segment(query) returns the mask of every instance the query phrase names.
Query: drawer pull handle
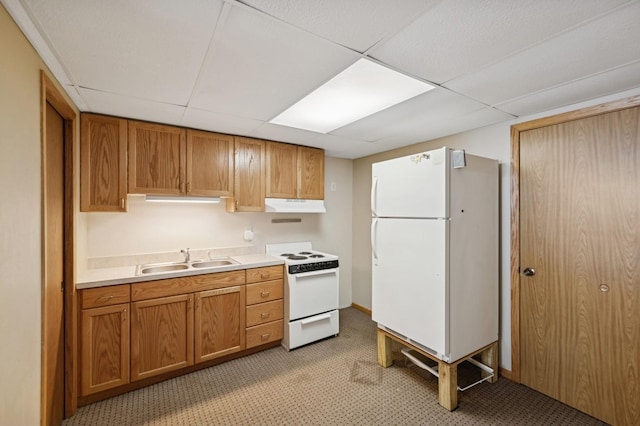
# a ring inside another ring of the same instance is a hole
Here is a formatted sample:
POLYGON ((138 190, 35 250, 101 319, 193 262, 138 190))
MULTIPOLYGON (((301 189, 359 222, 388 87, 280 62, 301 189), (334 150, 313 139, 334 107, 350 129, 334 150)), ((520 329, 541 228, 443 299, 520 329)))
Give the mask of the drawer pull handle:
POLYGON ((270 314, 271 313, 266 312, 268 313, 263 313, 261 314, 261 318, 264 319, 269 318, 270 314))
POLYGON ((269 297, 270 293, 270 291, 263 291, 259 294, 261 294, 261 297, 269 297))
POLYGON ((261 338, 264 342, 264 340, 268 340, 270 336, 270 333, 266 333, 261 335, 261 338))
POLYGON ((269 274, 267 273, 262 273, 261 275, 261 279, 264 279, 262 280, 269 278, 269 274))
POLYGON ((113 297, 114 299, 114 295, 104 295, 106 296, 102 296, 97 299, 99 301, 107 301, 112 299, 113 297))

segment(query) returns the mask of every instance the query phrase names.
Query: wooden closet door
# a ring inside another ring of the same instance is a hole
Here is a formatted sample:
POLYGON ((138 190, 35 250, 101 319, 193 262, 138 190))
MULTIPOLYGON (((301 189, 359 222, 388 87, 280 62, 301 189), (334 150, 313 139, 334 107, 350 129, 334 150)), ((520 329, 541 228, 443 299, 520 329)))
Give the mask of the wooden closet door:
POLYGON ((624 425, 640 425, 640 275, 640 108, 634 108, 527 131, 520 134, 520 229, 521 277, 520 291, 521 381, 526 385, 609 423, 624 425), (523 276, 526 267, 535 269, 535 276, 523 276))

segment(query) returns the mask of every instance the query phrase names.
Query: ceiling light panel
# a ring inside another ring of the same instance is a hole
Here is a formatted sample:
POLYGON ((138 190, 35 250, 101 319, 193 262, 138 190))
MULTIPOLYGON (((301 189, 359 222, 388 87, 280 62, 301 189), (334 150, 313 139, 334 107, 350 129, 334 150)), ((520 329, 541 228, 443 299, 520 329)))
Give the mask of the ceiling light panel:
POLYGON ((186 105, 206 54, 222 5, 220 0, 195 0, 184 2, 169 0, 115 0, 111 1, 93 0, 73 1, 23 0, 52 43, 61 60, 70 69, 74 85, 109 92, 180 105, 186 105))
POLYGON ((326 133, 433 89, 433 86, 402 74, 365 59, 361 59, 270 121, 272 123, 309 130, 321 133, 326 133))
POLYGON ((385 37, 390 32, 394 32, 440 0, 404 0, 400 2, 391 2, 387 0, 326 0, 318 1, 282 0, 278 1, 268 0, 242 0, 242 2, 292 25, 362 53, 385 37))

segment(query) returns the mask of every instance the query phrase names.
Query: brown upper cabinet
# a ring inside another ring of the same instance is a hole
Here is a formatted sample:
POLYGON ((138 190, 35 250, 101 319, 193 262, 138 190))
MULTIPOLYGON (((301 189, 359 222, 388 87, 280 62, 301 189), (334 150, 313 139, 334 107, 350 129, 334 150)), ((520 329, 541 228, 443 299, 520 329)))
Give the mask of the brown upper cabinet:
POLYGON ((228 197, 233 195, 233 184, 234 176, 233 163, 234 148, 233 137, 234 136, 194 130, 187 130, 186 174, 187 190, 187 195, 210 196, 223 196, 228 197))
POLYGON ((266 153, 266 197, 271 198, 324 199, 324 151, 320 149, 274 142, 267 142, 266 153))
POLYGON ((81 160, 80 211, 89 211, 121 212, 126 211, 127 177, 127 119, 91 114, 81 114, 81 160))
POLYGON ((137 121, 128 121, 128 140, 129 172, 128 181, 129 193, 142 194, 182 195, 186 193, 185 171, 186 149, 186 131, 180 128, 137 121))
POLYGON ((206 196, 231 196, 233 189, 233 136, 141 122, 129 121, 129 193, 206 196))
POLYGON ((227 201, 227 210, 233 212, 263 212, 265 208, 264 200, 265 196, 265 141, 261 140, 235 136, 235 149, 234 198, 227 201))
POLYGON ((289 144, 273 142, 266 142, 266 197, 271 198, 297 198, 297 146, 289 144))

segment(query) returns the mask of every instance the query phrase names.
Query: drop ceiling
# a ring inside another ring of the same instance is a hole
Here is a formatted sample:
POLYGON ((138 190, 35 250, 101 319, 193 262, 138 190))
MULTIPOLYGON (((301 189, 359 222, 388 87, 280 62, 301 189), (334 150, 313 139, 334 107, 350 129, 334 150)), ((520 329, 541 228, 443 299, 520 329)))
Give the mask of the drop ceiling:
POLYGON ((640 0, 404 0, 400 2, 384 0, 135 0, 0 0, 81 110, 324 148, 328 155, 348 159, 356 158, 640 87, 640 0), (326 134, 272 124, 268 121, 362 57, 437 86, 433 90, 326 134))

